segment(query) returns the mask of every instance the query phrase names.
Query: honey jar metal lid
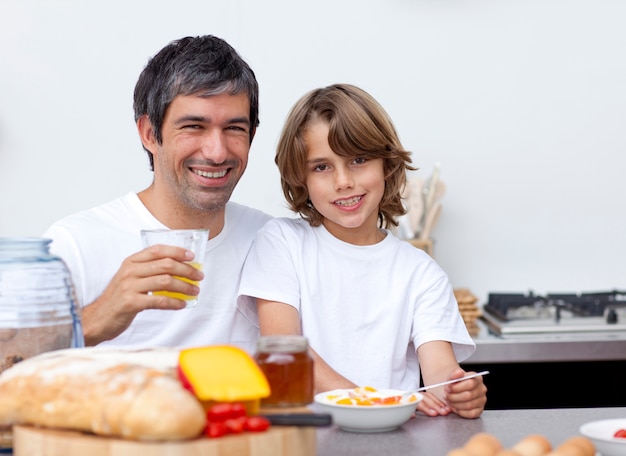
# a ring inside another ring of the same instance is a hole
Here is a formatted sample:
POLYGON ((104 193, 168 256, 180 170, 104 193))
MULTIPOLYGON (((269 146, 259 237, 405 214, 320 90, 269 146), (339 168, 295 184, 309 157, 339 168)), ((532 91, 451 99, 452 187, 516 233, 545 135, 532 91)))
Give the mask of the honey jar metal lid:
POLYGON ((308 340, 305 336, 299 335, 272 335, 270 336, 261 336, 257 342, 257 348, 258 352, 285 353, 306 351, 308 348, 308 340))

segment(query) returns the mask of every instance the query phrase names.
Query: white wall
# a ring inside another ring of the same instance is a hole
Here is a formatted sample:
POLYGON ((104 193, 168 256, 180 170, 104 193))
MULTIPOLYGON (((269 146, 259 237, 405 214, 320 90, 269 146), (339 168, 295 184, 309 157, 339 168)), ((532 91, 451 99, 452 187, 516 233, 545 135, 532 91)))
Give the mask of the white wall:
POLYGON ((0 0, 0 236, 40 235, 56 218, 147 186, 152 177, 135 131, 132 114, 132 92, 136 78, 148 59, 166 43, 181 36, 211 33, 225 38, 247 59, 257 74, 261 88, 261 125, 253 145, 249 168, 235 194, 236 200, 276 215, 286 215, 273 158, 274 147, 288 109, 306 90, 336 82, 354 83, 369 91, 387 108, 424 179, 439 161, 447 188, 442 216, 434 232, 436 258, 449 274, 455 287, 468 287, 484 301, 489 291, 569 292, 626 289, 626 180, 623 176, 626 169, 626 2, 614 0, 323 0, 308 2, 269 0, 212 1, 116 0, 89 2, 77 0, 0 0))

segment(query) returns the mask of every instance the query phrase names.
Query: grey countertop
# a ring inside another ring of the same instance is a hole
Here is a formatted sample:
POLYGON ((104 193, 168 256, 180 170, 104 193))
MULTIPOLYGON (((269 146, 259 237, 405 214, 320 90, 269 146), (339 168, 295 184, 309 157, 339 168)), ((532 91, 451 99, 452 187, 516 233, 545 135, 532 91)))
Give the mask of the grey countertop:
POLYGON ((535 334, 501 337, 490 333, 486 325, 481 319, 477 321, 480 331, 474 338, 477 348, 474 354, 463 363, 506 363, 529 362, 570 361, 605 361, 626 360, 626 331, 621 331, 603 333, 557 334, 535 334))
POLYGON ((480 418, 473 420, 460 418, 456 415, 441 417, 427 417, 420 414, 397 430, 389 432, 364 434, 342 431, 336 427, 320 428, 317 432, 317 456, 353 456, 383 455, 445 456, 452 449, 462 447, 472 435, 481 432, 487 432, 494 435, 505 448, 510 448, 525 437, 532 434, 542 434, 556 447, 571 437, 579 435, 579 429, 582 424, 592 421, 613 418, 626 418, 626 407, 604 408, 551 409, 531 410, 485 410, 480 418))

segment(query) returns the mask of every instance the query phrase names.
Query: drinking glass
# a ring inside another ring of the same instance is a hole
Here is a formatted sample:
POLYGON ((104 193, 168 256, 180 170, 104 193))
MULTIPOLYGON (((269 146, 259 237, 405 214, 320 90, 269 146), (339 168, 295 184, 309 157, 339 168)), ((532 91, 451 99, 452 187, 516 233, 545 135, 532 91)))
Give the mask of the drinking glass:
MULTIPOLYGON (((144 247, 160 244, 165 245, 179 246, 188 249, 194 253, 194 259, 187 263, 195 268, 201 270, 205 255, 209 234, 208 229, 180 229, 176 230, 164 229, 155 229, 153 230, 141 230, 141 236, 144 247)), ((196 307, 197 303, 197 296, 192 296, 176 292, 164 291, 153 291, 152 294, 172 297, 186 301, 186 308, 196 307)), ((198 282, 179 276, 174 276, 175 278, 198 286, 198 282)))

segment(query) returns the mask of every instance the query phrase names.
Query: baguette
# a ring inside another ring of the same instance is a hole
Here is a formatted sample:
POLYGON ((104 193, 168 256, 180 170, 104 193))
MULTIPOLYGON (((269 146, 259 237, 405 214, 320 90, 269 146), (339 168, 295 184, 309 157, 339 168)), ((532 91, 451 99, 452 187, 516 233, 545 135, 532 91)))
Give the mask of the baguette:
POLYGON ((91 432, 99 435, 141 440, 182 440, 199 436, 205 425, 205 415, 201 404, 189 391, 185 390, 175 375, 179 351, 174 349, 122 350, 118 349, 80 348, 53 351, 31 357, 14 365, 0 374, 0 425, 29 424, 52 428, 60 428, 91 432))

